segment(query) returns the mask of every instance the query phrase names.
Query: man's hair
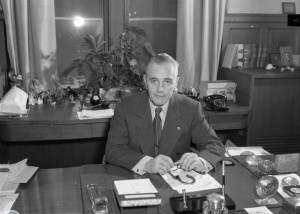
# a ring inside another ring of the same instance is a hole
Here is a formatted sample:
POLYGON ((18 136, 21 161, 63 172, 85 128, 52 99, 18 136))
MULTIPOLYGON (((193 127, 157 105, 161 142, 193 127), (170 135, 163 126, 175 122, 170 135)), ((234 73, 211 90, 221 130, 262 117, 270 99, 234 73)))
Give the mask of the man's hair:
MULTIPOLYGON (((147 66, 147 68, 152 64, 166 64, 168 63, 172 65, 175 72, 176 76, 178 76, 178 70, 179 64, 174 58, 169 55, 165 53, 161 53, 159 54, 158 54, 151 58, 147 66)), ((147 72, 147 69, 146 70, 147 72)))

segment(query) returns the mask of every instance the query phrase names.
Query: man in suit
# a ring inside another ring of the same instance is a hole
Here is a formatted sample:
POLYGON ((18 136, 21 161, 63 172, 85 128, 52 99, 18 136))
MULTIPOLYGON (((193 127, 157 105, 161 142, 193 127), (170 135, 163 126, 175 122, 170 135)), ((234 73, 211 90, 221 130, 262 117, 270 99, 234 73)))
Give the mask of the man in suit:
POLYGON ((224 149, 223 145, 205 119, 202 110, 200 102, 194 100, 184 95, 177 93, 178 73, 178 63, 170 56, 166 54, 159 54, 152 58, 147 66, 144 76, 144 80, 147 90, 124 98, 119 101, 116 106, 114 115, 111 121, 106 150, 106 161, 111 164, 119 165, 139 174, 150 173, 158 173, 163 174, 170 171, 176 161, 184 170, 208 171, 215 167, 220 162, 224 155, 224 149), (160 109, 155 117, 156 108, 160 109), (197 149, 191 152, 192 146, 197 149), (158 121, 153 126, 153 120, 158 121))

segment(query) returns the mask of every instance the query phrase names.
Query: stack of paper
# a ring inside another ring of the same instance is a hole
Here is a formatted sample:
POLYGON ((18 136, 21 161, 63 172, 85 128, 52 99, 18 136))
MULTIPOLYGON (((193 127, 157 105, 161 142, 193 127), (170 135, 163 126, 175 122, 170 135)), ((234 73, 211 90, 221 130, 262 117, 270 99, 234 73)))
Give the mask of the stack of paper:
POLYGON ((9 211, 14 203, 18 196, 19 195, 15 193, 20 183, 26 183, 31 178, 38 168, 38 167, 27 166, 27 159, 26 159, 14 164, 0 164, 0 213, 5 213, 9 211))
POLYGON ((114 114, 114 110, 112 109, 106 109, 102 110, 82 110, 81 112, 77 112, 77 115, 78 119, 82 120, 83 119, 92 119, 107 118, 111 118, 114 114))
POLYGON ((161 203, 161 198, 159 195, 157 190, 153 185, 150 180, 151 179, 145 178, 147 179, 138 179, 120 180, 114 181, 114 190, 119 203, 120 207, 124 207, 145 206, 149 206, 160 205, 161 203))
POLYGON ((238 156, 242 154, 244 152, 250 152, 254 154, 255 155, 270 155, 270 153, 265 150, 260 146, 251 146, 249 147, 227 147, 225 148, 226 154, 225 154, 227 157, 232 156, 238 156))

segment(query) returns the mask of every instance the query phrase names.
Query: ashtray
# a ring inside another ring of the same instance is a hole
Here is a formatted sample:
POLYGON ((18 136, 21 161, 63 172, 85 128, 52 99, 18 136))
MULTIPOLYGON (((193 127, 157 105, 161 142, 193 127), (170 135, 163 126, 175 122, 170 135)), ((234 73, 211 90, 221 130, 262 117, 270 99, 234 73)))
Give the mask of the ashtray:
POLYGON ((258 170, 264 174, 269 174, 273 172, 275 168, 275 166, 274 162, 273 162, 269 160, 261 160, 260 162, 259 160, 258 166, 258 170))
POLYGON ((257 166, 260 161, 262 161, 262 158, 258 156, 252 155, 246 157, 246 162, 248 165, 257 166))
POLYGON ((294 186, 299 185, 299 183, 298 179, 294 178, 296 177, 289 176, 287 176, 283 178, 281 182, 281 186, 283 187, 288 186, 294 186))

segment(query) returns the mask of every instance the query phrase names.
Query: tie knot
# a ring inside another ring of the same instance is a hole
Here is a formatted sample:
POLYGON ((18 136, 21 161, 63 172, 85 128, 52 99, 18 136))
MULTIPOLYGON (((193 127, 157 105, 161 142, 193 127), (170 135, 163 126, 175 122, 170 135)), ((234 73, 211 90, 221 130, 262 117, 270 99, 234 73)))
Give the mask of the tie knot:
POLYGON ((159 115, 162 110, 162 108, 161 107, 157 107, 155 110, 155 115, 159 115))

